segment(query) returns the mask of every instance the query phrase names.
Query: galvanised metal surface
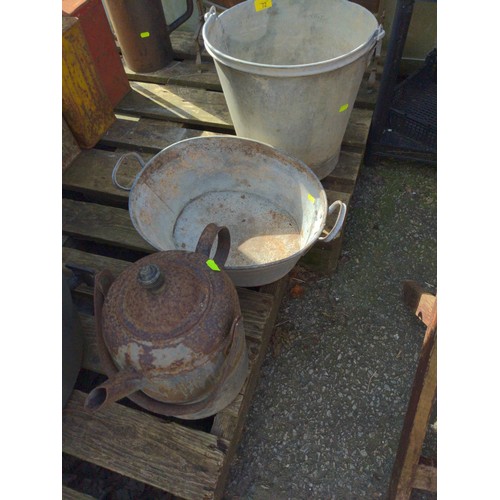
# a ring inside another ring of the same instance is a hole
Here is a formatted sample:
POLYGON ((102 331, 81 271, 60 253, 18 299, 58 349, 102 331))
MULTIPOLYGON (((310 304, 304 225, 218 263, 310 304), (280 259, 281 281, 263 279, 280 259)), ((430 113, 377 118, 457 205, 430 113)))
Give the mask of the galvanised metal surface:
MULTIPOLYGON (((317 240, 330 241, 338 235, 343 223, 346 207, 339 200, 328 206, 325 192, 317 176, 302 162, 268 145, 247 139, 228 136, 212 136, 184 140, 167 147, 146 163, 141 160, 142 171, 138 174, 130 190, 129 213, 135 228, 143 238, 158 250, 195 249, 196 239, 207 223, 213 222, 230 230, 232 241, 231 248, 224 268, 237 286, 259 286, 276 281, 288 273, 299 259, 317 240), (326 236, 322 236, 327 214, 339 209, 337 221, 326 236)), ((117 186, 123 188, 117 181, 116 174, 123 158, 132 155, 137 158, 137 153, 127 153, 118 162, 113 172, 113 180, 117 186)))
POLYGON ((221 269, 229 250, 229 231, 210 224, 200 238, 197 252, 177 251, 159 252, 141 259, 129 267, 115 280, 108 271, 99 272, 95 281, 95 313, 98 348, 102 366, 111 379, 89 393, 85 407, 95 410, 120 398, 127 396, 138 404, 157 413, 185 418, 199 418, 215 413, 231 402, 240 390, 246 376, 248 363, 239 302, 235 287, 225 272, 221 269), (211 244, 219 232, 220 240, 215 257, 208 263, 211 244))
POLYGON ((273 2, 243 2, 217 15, 213 6, 208 14, 202 32, 206 50, 213 58, 237 135, 270 144, 302 160, 322 179, 332 172, 338 162, 341 145, 365 70, 377 43, 384 34, 374 15, 362 6, 343 0, 273 0, 273 2))

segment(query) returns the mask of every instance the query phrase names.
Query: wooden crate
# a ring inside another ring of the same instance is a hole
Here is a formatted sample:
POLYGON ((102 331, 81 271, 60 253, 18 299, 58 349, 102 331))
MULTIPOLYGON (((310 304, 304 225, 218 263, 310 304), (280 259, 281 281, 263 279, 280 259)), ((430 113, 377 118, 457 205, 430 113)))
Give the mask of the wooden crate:
MULTIPOLYGON (((127 209, 128 193, 118 189, 111 183, 111 172, 118 158, 126 151, 137 151, 146 159, 179 140, 218 133, 235 134, 213 63, 195 64, 196 51, 191 34, 176 31, 171 36, 177 59, 162 71, 141 75, 126 69, 133 90, 115 108, 118 117, 94 148, 82 151, 63 173, 63 263, 72 262, 99 270, 107 267, 117 275, 135 260, 155 250, 138 235, 131 222, 127 209)), ((63 413, 63 450, 66 454, 160 489, 181 498, 221 498, 230 464, 238 443, 281 300, 288 283, 286 278, 276 283, 256 289, 239 289, 251 365, 251 370, 243 390, 232 404, 214 417, 200 429, 188 421, 173 420, 153 415, 122 400, 101 413, 91 414, 83 410, 84 390, 76 389, 63 413)), ((348 203, 356 182, 370 123, 375 93, 364 84, 352 113, 344 139, 339 166, 323 183, 330 201, 341 199, 348 203)), ((318 270, 332 270, 337 262, 341 241, 316 246, 300 262, 318 270)), ((101 374, 95 344, 93 320, 87 312, 80 315, 85 334, 84 372, 101 374)), ((120 173, 120 183, 132 182, 136 170, 124 167, 120 173)), ((74 293, 84 303, 90 299, 91 290, 83 284, 74 293)), ((64 486, 64 498, 80 498, 80 494, 64 486)), ((210 61, 204 54, 202 61, 210 61)))

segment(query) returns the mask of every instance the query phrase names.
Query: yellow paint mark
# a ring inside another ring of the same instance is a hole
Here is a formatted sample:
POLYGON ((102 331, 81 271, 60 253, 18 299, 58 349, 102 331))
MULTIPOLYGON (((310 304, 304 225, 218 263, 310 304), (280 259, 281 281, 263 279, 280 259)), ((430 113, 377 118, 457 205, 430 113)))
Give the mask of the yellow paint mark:
POLYGON ((255 9, 257 12, 268 8, 272 7, 272 0, 254 0, 255 9))
POLYGON ((315 203, 315 198, 310 194, 308 194, 308 200, 312 202, 313 203, 315 203))
POLYGON ((348 109, 349 105, 347 104, 342 105, 339 109, 339 112, 343 112, 348 109))
POLYGON ((143 38, 145 38, 150 37, 150 33, 146 31, 147 32, 144 32, 140 33, 140 37, 143 38))
POLYGON ((214 260, 210 259, 206 261, 207 266, 211 269, 215 271, 220 271, 220 269, 217 264, 216 264, 214 260))

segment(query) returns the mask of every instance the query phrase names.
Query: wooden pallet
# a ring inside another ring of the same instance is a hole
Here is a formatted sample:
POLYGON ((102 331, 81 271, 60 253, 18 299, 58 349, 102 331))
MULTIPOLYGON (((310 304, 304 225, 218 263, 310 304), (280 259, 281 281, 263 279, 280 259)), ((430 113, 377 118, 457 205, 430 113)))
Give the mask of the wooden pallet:
MULTIPOLYGON (((126 151, 137 151, 146 159, 167 146, 183 139, 220 133, 235 134, 212 62, 205 56, 200 67, 194 63, 195 51, 191 34, 173 32, 172 41, 178 59, 168 67, 154 74, 140 75, 126 69, 133 89, 115 108, 118 118, 95 148, 81 152, 63 172, 63 263, 71 262, 99 270, 108 268, 117 276, 132 262, 154 250, 134 229, 127 210, 128 194, 114 187, 111 181, 111 172, 118 158, 126 151)), ((204 419, 203 426, 186 421, 158 417, 131 404, 125 399, 101 412, 91 414, 82 409, 86 390, 75 389, 63 414, 63 452, 74 457, 160 489, 176 497, 192 499, 221 497, 231 461, 242 432, 244 422, 287 282, 286 277, 276 283, 256 289, 238 289, 247 339, 251 369, 243 390, 231 405, 210 419, 204 419)), ((356 182, 370 123, 373 97, 365 87, 353 110, 343 143, 339 166, 324 182, 329 200, 340 199, 348 203, 356 182)), ((85 348, 82 374, 101 374, 90 303, 92 290, 82 284, 73 294, 81 306, 80 320, 83 327, 85 348)), ((320 270, 334 269, 340 250, 340 240, 332 244, 317 244, 300 263, 320 270)), ((119 174, 122 183, 133 180, 134 172, 124 167, 119 174)), ((63 498, 85 498, 82 494, 64 486, 63 498)))
MULTIPOLYGON (((196 50, 191 33, 178 31, 173 34, 172 43, 179 60, 175 61, 167 67, 152 73, 138 73, 131 70, 124 64, 125 70, 135 92, 120 103, 119 110, 123 113, 180 123, 180 126, 202 126, 205 131, 214 130, 225 133, 235 133, 215 68, 210 56, 204 51, 201 58, 201 64, 195 64, 196 50), (147 99, 153 99, 154 103, 145 104, 147 99)), ((339 163, 334 172, 322 181, 329 203, 339 199, 348 205, 352 194, 363 158, 371 120, 377 97, 378 80, 369 85, 369 71, 367 71, 361 85, 353 111, 343 141, 339 163)), ((330 273, 335 269, 340 256, 343 237, 343 230, 339 238, 329 243, 318 243, 300 260, 301 265, 318 272, 330 273)), ((193 131, 170 131, 169 138, 188 138, 193 131)), ((113 145, 125 146, 124 142, 116 141, 108 137, 113 145)), ((374 69, 379 78, 382 69, 378 64, 374 69)), ((165 147, 160 138, 159 148, 165 147)))

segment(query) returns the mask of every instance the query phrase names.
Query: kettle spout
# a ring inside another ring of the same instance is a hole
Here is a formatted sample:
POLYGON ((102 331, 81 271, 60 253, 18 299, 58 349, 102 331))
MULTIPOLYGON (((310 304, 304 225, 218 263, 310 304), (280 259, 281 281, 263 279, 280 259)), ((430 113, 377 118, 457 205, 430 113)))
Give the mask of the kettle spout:
POLYGON ((126 370, 117 373, 112 376, 106 381, 99 386, 93 389, 88 395, 84 404, 84 409, 92 411, 96 411, 133 393, 143 388, 145 384, 145 379, 143 374, 130 370, 126 370))

